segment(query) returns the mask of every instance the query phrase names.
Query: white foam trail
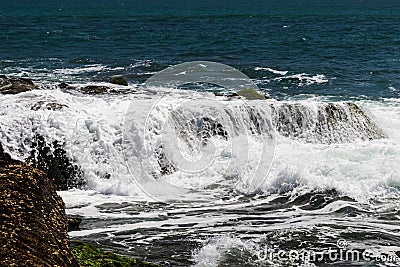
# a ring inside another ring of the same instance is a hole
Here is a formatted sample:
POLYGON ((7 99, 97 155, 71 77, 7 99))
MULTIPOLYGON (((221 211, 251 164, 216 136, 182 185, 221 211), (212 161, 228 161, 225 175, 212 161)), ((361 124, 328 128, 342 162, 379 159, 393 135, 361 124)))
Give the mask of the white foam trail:
POLYGON ((321 74, 312 75, 304 73, 300 73, 302 74, 295 74, 281 77, 277 77, 272 79, 273 81, 292 80, 292 79, 297 80, 298 80, 298 85, 301 86, 308 86, 314 84, 321 84, 326 83, 329 81, 326 77, 325 75, 321 74))
POLYGON ((275 74, 283 75, 285 75, 289 72, 288 71, 284 71, 276 70, 271 68, 261 67, 256 67, 253 69, 257 71, 260 70, 268 71, 275 74))
POLYGON ((107 69, 107 66, 105 66, 101 64, 94 64, 92 65, 88 65, 84 67, 69 68, 61 69, 56 69, 55 68, 54 73, 64 75, 72 75, 85 73, 92 72, 98 72, 107 69))

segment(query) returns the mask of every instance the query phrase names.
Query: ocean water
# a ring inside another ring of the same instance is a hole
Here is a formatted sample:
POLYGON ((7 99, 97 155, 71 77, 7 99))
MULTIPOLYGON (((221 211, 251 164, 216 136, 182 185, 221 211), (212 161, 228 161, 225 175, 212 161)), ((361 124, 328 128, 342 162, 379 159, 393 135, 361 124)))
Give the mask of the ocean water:
POLYGON ((127 1, 86 0, 82 1, 0 1, 0 74, 29 78, 39 85, 41 89, 16 95, 0 95, 0 141, 12 157, 24 160, 30 153, 35 134, 43 135, 49 144, 56 140, 62 143, 69 159, 83 170, 86 186, 58 192, 67 204, 67 213, 84 217, 80 231, 69 232, 72 239, 91 241, 106 249, 170 266, 398 266, 400 262, 400 112, 400 1, 328 0, 326 1, 127 1), (203 86, 201 90, 163 87, 145 88, 142 84, 154 74, 168 67, 190 61, 214 61, 234 67, 248 76, 261 92, 273 99, 248 101, 213 94, 214 87, 203 86), (78 87, 92 84, 109 86, 122 93, 90 95, 57 87, 63 81, 78 87), (268 176, 253 190, 250 181, 240 178, 257 171, 268 176), (65 105, 62 110, 32 109, 33 104, 49 102, 65 105), (128 79, 129 87, 108 84, 108 77, 121 74, 128 79), (301 257, 306 253, 316 253, 321 259, 301 257), (176 185, 182 191, 173 191, 166 183, 176 185), (269 153, 264 154, 265 138, 269 153), (281 250, 287 257, 277 257, 281 250), (148 176, 156 177, 146 184, 148 176), (359 256, 366 251, 369 257, 359 256))

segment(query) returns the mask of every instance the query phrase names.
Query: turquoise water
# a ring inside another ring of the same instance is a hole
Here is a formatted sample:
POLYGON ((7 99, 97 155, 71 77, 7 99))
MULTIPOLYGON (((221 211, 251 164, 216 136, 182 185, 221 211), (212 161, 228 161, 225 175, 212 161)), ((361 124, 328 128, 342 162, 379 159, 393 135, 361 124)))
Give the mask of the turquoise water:
POLYGON ((27 76, 57 80, 103 80, 110 75, 119 74, 127 75, 131 82, 142 82, 153 73, 173 64, 196 60, 216 61, 236 67, 258 82, 259 86, 275 97, 284 97, 300 94, 333 95, 346 98, 350 96, 373 98, 388 97, 398 97, 400 88, 400 1, 250 1, 143 1, 43 1, 15 1, 3 0, 0 4, 0 72, 4 74, 23 73, 27 76), (60 72, 54 74, 53 70, 92 67, 104 66, 94 71, 60 72), (261 69, 266 68, 287 72, 285 76, 261 69), (323 82, 315 82, 312 77, 322 77, 316 75, 323 75, 323 82))

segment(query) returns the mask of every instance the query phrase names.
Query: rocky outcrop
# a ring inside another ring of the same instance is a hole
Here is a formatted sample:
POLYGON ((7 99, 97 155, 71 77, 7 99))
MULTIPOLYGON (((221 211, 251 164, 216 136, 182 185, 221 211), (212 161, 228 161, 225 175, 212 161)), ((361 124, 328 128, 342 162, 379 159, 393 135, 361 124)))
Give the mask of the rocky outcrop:
POLYGON ((37 111, 40 110, 51 110, 55 111, 57 110, 61 110, 65 108, 69 108, 67 107, 69 106, 55 102, 38 101, 31 106, 31 110, 37 111))
POLYGON ((299 103, 274 102, 270 104, 272 113, 272 118, 277 131, 283 136, 301 140, 311 143, 320 143, 324 144, 341 143, 347 143, 359 140, 372 140, 384 138, 386 137, 385 133, 381 130, 362 108, 355 104, 350 102, 345 102, 327 103, 323 102, 314 104, 299 103))
POLYGON ((0 93, 3 94, 17 94, 22 92, 34 90, 39 88, 31 81, 31 80, 23 78, 12 78, 2 75, 0 75, 0 93))
POLYGON ((0 255, 1 266, 80 266, 69 249, 69 242, 67 232, 68 223, 64 208, 64 204, 61 198, 56 194, 55 187, 43 172, 24 163, 14 160, 5 154, 0 144, 0 255))
POLYGON ((114 94, 124 93, 123 91, 119 91, 104 85, 93 85, 81 86, 71 85, 66 83, 62 83, 58 85, 59 88, 67 92, 79 92, 83 94, 93 95, 114 94))
POLYGON ((114 76, 116 77, 112 77, 110 80, 110 83, 124 86, 128 86, 128 83, 127 82, 123 77, 119 76, 114 76))
POLYGON ((31 145, 31 155, 26 160, 30 165, 46 173, 47 177, 55 184, 57 190, 65 190, 76 187, 82 187, 85 183, 82 170, 76 165, 72 163, 66 154, 63 144, 56 141, 48 143, 42 135, 35 135, 31 145))

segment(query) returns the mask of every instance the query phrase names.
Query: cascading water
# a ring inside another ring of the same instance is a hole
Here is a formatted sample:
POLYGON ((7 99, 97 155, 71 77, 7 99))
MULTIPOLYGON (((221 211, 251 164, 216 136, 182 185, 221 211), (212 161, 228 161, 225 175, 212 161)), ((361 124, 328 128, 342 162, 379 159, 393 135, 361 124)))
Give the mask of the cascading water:
MULTIPOLYGON (((393 220, 398 219, 398 203, 394 201, 399 195, 400 181, 396 168, 400 163, 400 146, 396 130, 399 125, 398 103, 394 102, 389 106, 368 102, 349 103, 345 102, 259 100, 246 102, 236 98, 215 96, 210 93, 158 90, 120 94, 90 96, 58 89, 46 89, 0 97, 0 135, 4 149, 15 158, 26 159, 32 154, 37 155, 45 151, 34 147, 36 136, 42 136, 51 152, 60 148, 51 148, 55 140, 61 145, 68 160, 82 172, 85 186, 60 192, 67 204, 67 212, 85 217, 81 231, 71 232, 73 238, 92 240, 104 245, 111 244, 124 248, 125 254, 138 255, 144 253, 136 242, 153 245, 149 258, 154 261, 170 258, 175 265, 197 264, 203 267, 205 261, 225 262, 231 265, 230 257, 243 263, 256 260, 264 262, 257 256, 261 247, 279 245, 280 238, 296 241, 292 235, 304 234, 303 244, 316 244, 315 235, 325 239, 317 251, 345 232, 331 226, 339 223, 355 234, 364 234, 378 225, 383 229, 400 230, 393 220), (176 186, 181 197, 179 201, 170 201, 161 194, 168 190, 165 183, 176 186), (271 169, 265 180, 247 180, 257 166, 263 171, 271 169), (148 196, 149 190, 142 182, 148 181, 153 194, 158 192, 165 203, 158 203, 148 196), (274 154, 262 152, 259 145, 268 140, 274 140, 265 147, 276 147, 274 154), (272 164, 260 165, 260 159, 275 158, 272 164), (46 103, 58 103, 61 109, 48 109, 46 103), (135 108, 129 110, 131 120, 127 122, 126 113, 132 103, 135 108), (163 99, 156 109, 152 109, 155 100, 163 99), (368 223, 361 219, 366 216, 372 216, 368 223), (238 245, 242 247, 239 252, 231 248, 238 245), (226 235, 235 229, 235 236, 226 235), (376 219, 375 214, 386 219, 376 219), (317 228, 312 225, 324 225, 317 228), (280 236, 277 240, 274 233, 280 236)), ((375 233, 369 242, 376 243, 385 234, 384 230, 375 233)), ((399 240, 394 234, 392 240, 399 240)))

